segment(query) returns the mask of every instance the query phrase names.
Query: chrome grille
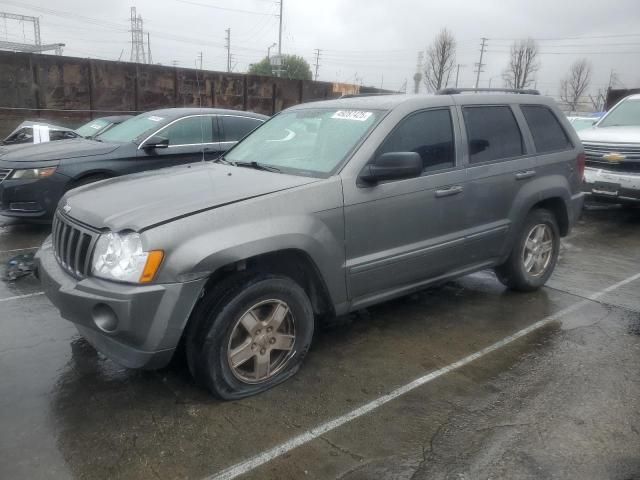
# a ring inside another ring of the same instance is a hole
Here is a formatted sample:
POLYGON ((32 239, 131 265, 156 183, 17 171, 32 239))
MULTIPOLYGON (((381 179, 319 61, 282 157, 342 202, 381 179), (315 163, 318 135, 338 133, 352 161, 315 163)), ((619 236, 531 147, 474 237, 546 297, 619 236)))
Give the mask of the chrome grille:
POLYGON ((583 143, 585 151, 586 161, 587 166, 595 168, 601 168, 611 170, 636 172, 640 171, 640 144, 624 144, 602 143, 588 143, 583 143), (626 157, 622 162, 616 163, 612 163, 602 157, 611 153, 618 153, 626 157))
POLYGON ((11 169, 1 168, 0 169, 0 183, 7 178, 8 178, 12 171, 11 169))
POLYGON ((74 223, 64 216, 58 211, 54 217, 52 228, 52 237, 54 250, 56 258, 60 265, 72 275, 78 278, 83 278, 89 275, 91 266, 91 258, 99 233, 74 223))

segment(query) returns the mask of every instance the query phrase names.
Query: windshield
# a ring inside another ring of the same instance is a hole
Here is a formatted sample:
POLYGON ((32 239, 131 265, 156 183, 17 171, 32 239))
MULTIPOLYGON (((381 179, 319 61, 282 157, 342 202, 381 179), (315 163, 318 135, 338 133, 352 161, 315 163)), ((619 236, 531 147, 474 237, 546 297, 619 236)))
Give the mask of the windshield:
POLYGON ((98 139, 105 142, 117 142, 122 143, 134 141, 145 134, 154 131, 167 123, 166 117, 159 116, 148 113, 144 113, 115 126, 98 136, 98 139))
POLYGON ((111 123, 107 120, 101 119, 91 120, 88 124, 83 125, 75 130, 76 133, 83 137, 92 137, 98 132, 111 123))
POLYGON ((368 132, 383 114, 379 111, 324 109, 305 109, 280 114, 260 127, 242 141, 225 156, 227 161, 242 163, 257 162, 263 165, 275 167, 284 172, 312 176, 327 176, 333 172, 368 132))
POLYGON ((621 103, 606 115, 603 119, 597 126, 599 128, 617 126, 640 126, 640 99, 638 100, 626 100, 621 103))
POLYGON ((588 128, 593 126, 596 121, 596 119, 587 119, 575 118, 571 123, 575 130, 578 131, 588 128))

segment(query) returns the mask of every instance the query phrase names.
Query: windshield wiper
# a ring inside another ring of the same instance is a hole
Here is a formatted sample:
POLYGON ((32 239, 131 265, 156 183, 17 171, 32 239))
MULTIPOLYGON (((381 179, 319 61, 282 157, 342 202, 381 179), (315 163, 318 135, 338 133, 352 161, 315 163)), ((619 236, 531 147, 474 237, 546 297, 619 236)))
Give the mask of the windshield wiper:
POLYGON ((227 160, 224 156, 225 155, 221 155, 213 160, 212 159, 212 163, 220 163, 222 164, 236 166, 235 162, 231 162, 227 160))
POLYGON ((235 162, 234 166, 253 168, 253 169, 279 173, 282 171, 276 167, 253 161, 250 162, 235 162))

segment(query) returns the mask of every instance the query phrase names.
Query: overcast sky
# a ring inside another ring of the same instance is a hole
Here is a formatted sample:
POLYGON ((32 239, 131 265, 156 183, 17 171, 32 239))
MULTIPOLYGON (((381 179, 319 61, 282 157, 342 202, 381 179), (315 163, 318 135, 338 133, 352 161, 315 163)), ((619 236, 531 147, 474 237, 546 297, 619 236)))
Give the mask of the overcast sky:
MULTIPOLYGON (((443 2, 415 0, 284 0, 282 52, 302 55, 311 65, 315 62, 314 49, 321 48, 319 80, 361 83, 398 90, 406 80, 410 91, 418 52, 424 49, 443 26, 452 31, 457 41, 457 63, 461 64, 460 86, 472 86, 475 80, 474 63, 478 61, 480 37, 488 37, 485 70, 481 75, 480 86, 502 86, 501 74, 506 67, 509 45, 515 39, 529 36, 539 40, 541 67, 537 75, 537 86, 542 92, 557 96, 561 79, 571 62, 584 56, 593 64, 592 92, 607 87, 612 69, 624 87, 640 87, 640 5, 637 0, 448 0, 443 2)), ((266 56, 267 48, 278 40, 278 3, 270 0, 112 0, 99 2, 83 0, 0 0, 0 11, 40 16, 43 43, 66 42, 65 55, 130 60, 129 8, 134 4, 143 18, 145 30, 150 32, 153 62, 195 68, 197 55, 202 50, 204 69, 226 70, 225 29, 230 28, 234 71, 245 72, 248 66, 266 56)), ((0 38, 12 41, 34 41, 29 25, 0 20, 0 38)))

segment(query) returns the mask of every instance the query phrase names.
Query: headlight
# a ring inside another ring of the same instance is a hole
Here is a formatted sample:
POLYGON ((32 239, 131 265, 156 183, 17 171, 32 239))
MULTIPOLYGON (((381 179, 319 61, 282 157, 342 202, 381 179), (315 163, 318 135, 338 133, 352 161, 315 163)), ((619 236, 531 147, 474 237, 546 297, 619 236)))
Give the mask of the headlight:
POLYGON ((14 170, 11 176, 12 179, 37 179, 49 177, 55 173, 57 167, 53 166, 54 167, 49 167, 29 169, 20 169, 14 170))
POLYGON ((153 280, 162 261, 164 252, 157 250, 147 252, 143 251, 142 241, 139 234, 134 232, 126 233, 114 233, 110 232, 99 237, 94 251, 92 267, 92 272, 95 276, 110 280, 132 283, 148 283, 153 280))

